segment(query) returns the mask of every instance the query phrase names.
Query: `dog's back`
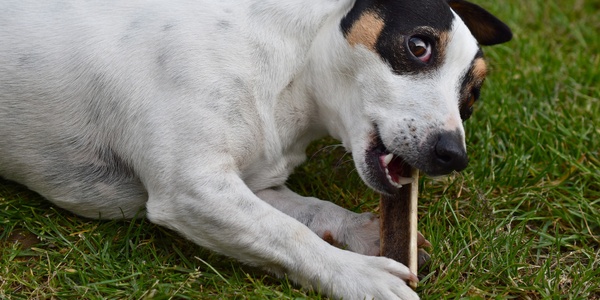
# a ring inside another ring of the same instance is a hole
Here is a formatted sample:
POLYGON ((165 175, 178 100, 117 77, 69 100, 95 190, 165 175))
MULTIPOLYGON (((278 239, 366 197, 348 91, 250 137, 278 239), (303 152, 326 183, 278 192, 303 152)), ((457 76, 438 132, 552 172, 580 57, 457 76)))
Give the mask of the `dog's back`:
POLYGON ((89 217, 132 217, 144 207, 147 195, 134 166, 136 158, 131 153, 143 153, 138 147, 152 152, 152 135, 162 126, 148 116, 160 114, 167 116, 183 104, 176 102, 180 95, 199 101, 210 98, 208 94, 225 90, 232 95, 229 103, 206 104, 216 109, 226 111, 227 107, 244 106, 242 97, 232 96, 249 94, 238 82, 244 81, 245 60, 242 54, 248 50, 233 42, 242 38, 236 30, 226 30, 227 27, 240 26, 235 20, 235 10, 208 1, 199 5, 172 4, 164 1, 67 2, 63 1, 3 1, 0 5, 0 140, 0 175, 25 184, 62 207, 89 217), (210 84, 196 85, 200 80, 210 84), (235 78, 223 75, 236 74, 235 78))

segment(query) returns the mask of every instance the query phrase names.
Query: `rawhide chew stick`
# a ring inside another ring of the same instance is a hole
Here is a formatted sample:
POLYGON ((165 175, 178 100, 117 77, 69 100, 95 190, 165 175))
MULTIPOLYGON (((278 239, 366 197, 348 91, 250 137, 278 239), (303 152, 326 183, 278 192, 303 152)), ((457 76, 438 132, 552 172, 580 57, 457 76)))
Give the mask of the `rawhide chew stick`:
MULTIPOLYGON (((399 174, 400 176, 413 178, 412 183, 403 185, 395 194, 389 195, 382 195, 380 201, 380 255, 386 257, 393 259, 404 264, 415 274, 417 274, 418 264, 417 225, 418 185, 418 169, 412 167, 404 171, 408 174, 399 174)), ((417 283, 412 281, 408 284, 415 290, 417 283)))

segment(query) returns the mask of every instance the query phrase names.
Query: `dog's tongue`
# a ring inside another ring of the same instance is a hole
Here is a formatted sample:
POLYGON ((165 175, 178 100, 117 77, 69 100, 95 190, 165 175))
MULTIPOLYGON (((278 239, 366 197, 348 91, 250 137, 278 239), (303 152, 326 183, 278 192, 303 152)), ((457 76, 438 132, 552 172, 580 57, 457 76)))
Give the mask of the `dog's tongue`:
POLYGON ((405 163, 403 159, 392 154, 388 154, 380 156, 380 159, 382 166, 385 170, 388 179, 393 186, 400 187, 406 184, 412 183, 414 179, 411 176, 411 167, 405 163))

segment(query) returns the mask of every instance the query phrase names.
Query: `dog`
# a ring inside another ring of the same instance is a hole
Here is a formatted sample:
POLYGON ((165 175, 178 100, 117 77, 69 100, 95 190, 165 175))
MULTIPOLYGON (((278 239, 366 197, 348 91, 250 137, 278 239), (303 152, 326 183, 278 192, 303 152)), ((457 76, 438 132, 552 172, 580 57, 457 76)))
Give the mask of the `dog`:
POLYGON ((285 274, 295 283, 339 299, 415 299, 419 297, 404 282, 417 279, 404 265, 378 255, 378 218, 370 213, 356 214, 321 199, 299 196, 284 185, 289 174, 306 159, 305 149, 310 142, 327 135, 338 139, 352 156, 358 173, 367 185, 380 193, 391 193, 411 180, 397 175, 409 165, 435 177, 466 168, 467 162, 463 123, 471 114, 487 70, 480 46, 507 42, 513 35, 505 24, 479 6, 463 0, 195 0, 99 1, 55 0, 5 0, 0 3, 0 176, 26 185, 60 207, 84 217, 106 219, 131 218, 141 213, 154 223, 170 228, 196 244, 281 276, 285 274))

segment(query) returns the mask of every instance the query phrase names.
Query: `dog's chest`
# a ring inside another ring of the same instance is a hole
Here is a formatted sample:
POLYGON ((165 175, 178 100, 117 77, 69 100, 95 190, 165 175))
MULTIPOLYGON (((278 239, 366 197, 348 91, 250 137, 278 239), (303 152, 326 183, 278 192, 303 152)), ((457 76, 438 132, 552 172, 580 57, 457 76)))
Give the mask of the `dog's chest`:
POLYGON ((306 160, 305 150, 310 142, 327 134, 324 128, 319 125, 317 107, 311 103, 309 96, 304 92, 302 79, 296 79, 279 93, 275 103, 270 107, 269 112, 261 116, 262 130, 262 139, 261 151, 255 155, 253 160, 242 166, 242 178, 253 191, 283 184, 295 168, 306 160))
POLYGON ((293 144, 283 145, 277 141, 270 141, 264 140, 264 144, 261 152, 242 166, 241 173, 242 178, 250 189, 254 191, 258 191, 267 188, 284 184, 288 177, 298 165, 304 162, 306 158, 305 149, 309 142, 308 140, 303 140, 297 141, 293 144))

